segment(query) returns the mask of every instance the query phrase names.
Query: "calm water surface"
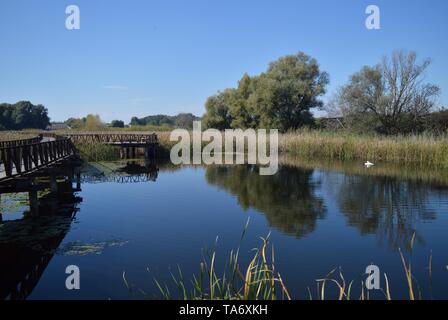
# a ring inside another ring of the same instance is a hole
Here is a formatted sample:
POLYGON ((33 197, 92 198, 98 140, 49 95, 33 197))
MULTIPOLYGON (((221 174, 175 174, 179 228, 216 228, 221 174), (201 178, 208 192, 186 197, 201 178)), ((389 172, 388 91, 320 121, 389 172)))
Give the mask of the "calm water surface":
MULTIPOLYGON (((448 182, 438 173, 392 169, 378 165, 370 171, 357 164, 346 164, 326 166, 293 162, 282 165, 275 176, 260 176, 255 166, 174 167, 160 164, 157 172, 147 176, 130 172, 118 172, 123 163, 98 164, 86 169, 80 190, 65 204, 56 204, 57 217, 23 218, 27 208, 22 195, 2 198, 1 207, 3 222, 0 227, 0 298, 57 299, 122 299, 145 298, 139 294, 131 294, 123 282, 123 271, 129 283, 151 295, 159 293, 152 279, 169 282, 169 272, 181 267, 185 276, 197 272, 202 258, 202 250, 216 245, 218 256, 217 265, 224 265, 231 249, 238 248, 240 236, 246 222, 250 217, 250 226, 241 246, 242 264, 246 266, 252 254, 251 249, 260 245, 259 237, 270 235, 276 251, 276 265, 294 298, 306 298, 308 286, 314 294, 316 287, 316 279, 324 277, 332 268, 339 267, 347 280, 357 279, 369 264, 374 263, 388 276, 394 298, 405 298, 407 291, 398 249, 402 248, 407 258, 412 256, 413 270, 425 298, 448 298, 448 182), (81 290, 68 291, 65 287, 65 267, 76 264, 81 269, 81 290), (428 262, 432 251, 432 280, 428 272, 428 262), (408 246, 415 232, 415 243, 411 254, 408 246), (78 210, 72 220, 73 208, 78 210)), ((378 298, 381 293, 371 293, 378 298)))

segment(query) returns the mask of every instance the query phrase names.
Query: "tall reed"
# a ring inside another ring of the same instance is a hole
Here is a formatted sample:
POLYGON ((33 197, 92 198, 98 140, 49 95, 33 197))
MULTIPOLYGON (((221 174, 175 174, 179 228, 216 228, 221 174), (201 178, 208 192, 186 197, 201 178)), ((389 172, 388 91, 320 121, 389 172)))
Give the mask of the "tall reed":
MULTIPOLYGON (((240 254, 240 247, 230 252, 229 259, 222 273, 217 272, 216 261, 216 249, 212 250, 210 254, 204 256, 199 268, 199 272, 188 279, 184 277, 182 270, 179 266, 176 273, 170 273, 174 288, 174 294, 169 286, 156 279, 153 280, 163 299, 200 300, 291 300, 292 298, 280 274, 276 269, 274 247, 269 245, 269 235, 265 238, 261 238, 261 246, 255 249, 254 255, 247 267, 241 267, 239 262, 240 254)), ((335 268, 323 278, 316 279, 317 287, 314 295, 308 286, 307 291, 307 299, 311 300, 315 299, 322 300, 368 300, 372 298, 365 284, 368 274, 360 274, 358 278, 347 283, 339 268, 335 268), (354 284, 360 284, 360 289, 354 290, 354 284)), ((399 253, 405 277, 409 300, 424 299, 418 283, 412 272, 411 263, 415 236, 415 232, 409 244, 411 257, 407 260, 400 249, 399 253)), ((383 299, 392 301, 392 296, 388 276, 384 273, 384 285, 380 286, 383 299)), ((128 282, 125 272, 123 272, 123 280, 129 291, 134 292, 136 288, 128 282)), ((430 282, 432 282, 432 253, 429 259, 428 270, 430 282)), ((243 230, 240 240, 240 245, 248 228, 249 219, 243 230)), ((139 290, 145 296, 149 296, 144 292, 139 290)))
POLYGON ((93 162, 104 161, 109 161, 118 160, 119 157, 114 147, 112 146, 99 143, 90 143, 88 144, 76 144, 76 147, 81 156, 84 160, 93 162))
POLYGON ((347 133, 341 133, 303 130, 303 131, 292 132, 280 135, 279 142, 279 151, 308 159, 325 159, 375 161, 381 161, 395 163, 402 165, 407 165, 422 166, 436 168, 448 168, 448 136, 436 136, 429 134, 425 134, 413 136, 391 136, 365 135, 359 135, 347 133))

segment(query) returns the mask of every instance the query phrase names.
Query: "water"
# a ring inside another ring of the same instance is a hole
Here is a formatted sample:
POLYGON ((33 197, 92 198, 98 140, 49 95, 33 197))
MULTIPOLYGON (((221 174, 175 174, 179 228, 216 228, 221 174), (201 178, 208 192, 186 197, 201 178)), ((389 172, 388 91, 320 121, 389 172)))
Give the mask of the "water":
MULTIPOLYGON (((0 227, 0 291, 2 299, 13 292, 15 284, 22 283, 12 297, 34 299, 124 299, 145 298, 137 291, 130 292, 123 281, 123 273, 130 284, 145 291, 149 297, 159 294, 153 279, 170 283, 170 272, 176 272, 178 264, 186 277, 198 271, 204 249, 216 246, 218 266, 223 266, 231 249, 238 248, 240 236, 246 221, 250 218, 249 228, 241 245, 241 264, 246 267, 252 255, 251 249, 260 245, 260 237, 269 235, 275 248, 276 265, 293 297, 302 299, 307 297, 307 287, 316 296, 316 281, 338 266, 347 281, 358 279, 353 286, 359 292, 360 276, 371 262, 378 265, 382 274, 387 273, 393 298, 407 298, 407 289, 399 253, 399 247, 407 258, 412 258, 412 269, 424 298, 448 298, 448 252, 446 248, 448 237, 448 180, 440 173, 382 166, 366 169, 359 164, 336 164, 308 163, 289 160, 281 165, 276 176, 259 176, 257 167, 249 166, 176 167, 160 164, 150 177, 132 172, 134 179, 111 178, 124 163, 98 164, 86 174, 80 190, 64 204, 57 204, 58 217, 43 217, 36 220, 22 217, 27 209, 22 195, 2 198, 3 223, 0 227), (65 267, 76 264, 81 270, 81 289, 69 291, 65 287, 65 267), (432 280, 429 276, 428 264, 432 252, 432 280), (26 276, 36 265, 40 266, 31 278, 26 276), (415 233, 413 250, 409 245, 415 233)), ((371 297, 384 297, 380 291, 371 292, 371 297)), ((380 282, 384 289, 384 276, 380 282)))

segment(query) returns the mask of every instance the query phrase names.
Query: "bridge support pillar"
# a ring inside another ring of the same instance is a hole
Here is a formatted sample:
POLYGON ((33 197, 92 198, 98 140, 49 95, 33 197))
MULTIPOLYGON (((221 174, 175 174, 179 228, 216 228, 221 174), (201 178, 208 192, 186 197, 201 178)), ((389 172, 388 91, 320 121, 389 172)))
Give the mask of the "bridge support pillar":
POLYGON ((76 188, 77 190, 81 190, 81 174, 82 173, 78 172, 76 174, 76 188))
POLYGON ((39 214, 38 209, 38 197, 37 190, 33 189, 29 191, 29 203, 30 211, 32 216, 36 216, 39 214))
POLYGON ((56 176, 52 175, 50 178, 50 188, 52 193, 56 193, 58 192, 58 188, 56 176))
POLYGON ((156 152, 156 150, 155 145, 149 145, 145 147, 145 159, 148 159, 155 160, 156 152))

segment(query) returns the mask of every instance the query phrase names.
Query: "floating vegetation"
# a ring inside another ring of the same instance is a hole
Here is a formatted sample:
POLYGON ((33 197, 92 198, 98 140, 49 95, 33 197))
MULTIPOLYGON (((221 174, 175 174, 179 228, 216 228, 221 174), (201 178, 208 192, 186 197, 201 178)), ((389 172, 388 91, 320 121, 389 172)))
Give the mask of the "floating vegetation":
POLYGON ((11 193, 9 194, 2 194, 0 200, 0 213, 3 214, 14 214, 21 213, 26 210, 28 209, 28 194, 26 193, 11 193))
POLYGON ((87 243, 80 241, 76 241, 70 242, 64 245, 64 246, 57 250, 57 254, 65 256, 85 256, 90 254, 94 254, 98 255, 102 254, 105 249, 113 247, 119 247, 123 246, 130 241, 124 240, 115 239, 115 240, 106 241, 102 241, 87 243))

